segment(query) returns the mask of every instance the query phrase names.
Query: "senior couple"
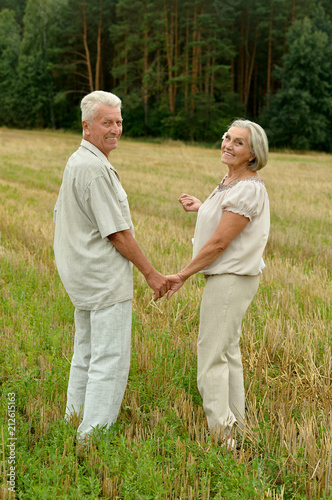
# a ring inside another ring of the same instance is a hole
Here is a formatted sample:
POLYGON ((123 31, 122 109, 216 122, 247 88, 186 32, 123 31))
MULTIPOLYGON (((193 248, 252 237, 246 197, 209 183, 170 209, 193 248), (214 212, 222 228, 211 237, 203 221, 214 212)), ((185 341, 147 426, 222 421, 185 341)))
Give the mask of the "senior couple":
POLYGON ((132 306, 133 290, 132 264, 136 266, 154 292, 154 301, 167 294, 168 300, 194 273, 204 273, 205 285, 200 314, 200 323, 197 350, 197 381, 210 431, 217 434, 219 441, 233 446, 232 429, 236 424, 241 430, 245 417, 245 403, 242 362, 239 345, 242 319, 258 288, 263 252, 268 238, 270 221, 268 195, 263 181, 256 172, 267 164, 268 145, 265 133, 259 125, 246 120, 235 120, 223 137, 221 149, 221 162, 228 167, 228 173, 204 203, 189 194, 182 194, 179 199, 185 211, 198 213, 194 238, 193 259, 187 266, 176 274, 165 277, 154 268, 144 254, 135 239, 126 193, 121 184, 118 173, 109 161, 109 155, 117 146, 122 133, 121 100, 113 94, 97 90, 84 97, 81 102, 83 137, 80 148, 68 159, 54 212, 55 230, 54 248, 56 263, 61 280, 75 308, 75 338, 67 394, 66 417, 69 421, 73 414, 81 416, 77 432, 79 442, 85 442, 95 428, 109 428, 117 419, 126 387, 130 364, 132 306))

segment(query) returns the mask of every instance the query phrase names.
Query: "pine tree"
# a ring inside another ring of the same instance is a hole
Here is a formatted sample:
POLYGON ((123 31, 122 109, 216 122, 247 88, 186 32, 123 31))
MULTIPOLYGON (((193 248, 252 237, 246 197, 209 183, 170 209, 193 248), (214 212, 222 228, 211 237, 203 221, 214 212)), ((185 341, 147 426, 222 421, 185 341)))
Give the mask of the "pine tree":
POLYGON ((331 135, 332 123, 332 25, 321 6, 317 11, 313 19, 306 17, 302 20, 296 21, 289 30, 287 38, 288 50, 284 58, 284 66, 277 68, 277 74, 282 86, 272 98, 269 112, 265 113, 264 121, 269 130, 271 144, 277 146, 289 146, 295 149, 314 149, 332 151, 332 139, 331 135))
POLYGON ((15 14, 12 10, 4 9, 0 14, 0 94, 1 98, 0 113, 0 120, 2 124, 10 125, 14 125, 16 118, 14 109, 15 97, 15 87, 17 79, 17 69, 20 47, 20 30, 15 18, 15 14))

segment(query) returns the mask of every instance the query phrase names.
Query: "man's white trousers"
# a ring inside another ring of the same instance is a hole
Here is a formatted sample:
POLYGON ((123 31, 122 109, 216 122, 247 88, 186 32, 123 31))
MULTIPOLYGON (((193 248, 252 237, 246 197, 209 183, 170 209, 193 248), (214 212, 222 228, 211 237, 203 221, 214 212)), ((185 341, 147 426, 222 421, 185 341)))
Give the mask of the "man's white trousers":
POLYGON ((83 438, 92 433, 94 428, 108 428, 117 420, 127 383, 130 365, 131 343, 132 301, 128 300, 114 305, 105 309, 95 311, 75 310, 75 329, 74 352, 71 364, 67 395, 66 416, 67 420, 72 413, 81 414, 82 420, 78 428, 78 436, 83 438))

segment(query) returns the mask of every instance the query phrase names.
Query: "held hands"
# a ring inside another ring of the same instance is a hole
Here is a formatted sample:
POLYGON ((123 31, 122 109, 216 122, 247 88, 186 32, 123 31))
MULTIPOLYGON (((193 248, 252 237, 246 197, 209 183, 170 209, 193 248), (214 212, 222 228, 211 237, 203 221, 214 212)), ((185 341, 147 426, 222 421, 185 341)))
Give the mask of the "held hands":
POLYGON ((197 212, 202 204, 202 202, 198 199, 190 195, 183 193, 182 193, 178 200, 182 205, 185 211, 188 212, 197 212))
MULTIPOLYGON (((172 296, 175 293, 181 288, 185 281, 179 274, 175 274, 167 276, 166 277, 154 269, 148 276, 145 276, 147 282, 154 292, 153 300, 156 301, 164 296, 168 291, 167 297, 168 301, 172 296)), ((197 212, 202 204, 200 200, 188 194, 182 193, 178 200, 182 205, 186 212, 197 212)))
POLYGON ((167 296, 167 300, 171 300, 170 299, 174 293, 175 293, 181 288, 185 281, 179 274, 176 274, 172 275, 168 275, 167 278, 170 286, 169 289, 167 296))
MULTIPOLYGON (((146 277, 146 281, 153 290, 154 294, 153 300, 156 301, 161 298, 167 293, 167 300, 169 300, 183 285, 185 281, 179 274, 164 276, 155 270, 150 276, 146 277)), ((186 212, 197 212, 202 204, 202 202, 198 199, 193 196, 183 193, 180 196, 178 201, 182 204, 183 207, 186 212)))
POLYGON ((179 274, 170 275, 166 277, 155 270, 145 279, 154 292, 153 300, 156 301, 164 296, 168 291, 167 297, 168 301, 172 296, 175 293, 181 288, 185 281, 179 274))
POLYGON ((167 277, 166 277, 154 269, 153 270, 149 275, 145 276, 146 280, 148 284, 152 289, 154 293, 153 300, 156 301, 164 296, 169 289, 170 289, 170 285, 168 281, 167 277))

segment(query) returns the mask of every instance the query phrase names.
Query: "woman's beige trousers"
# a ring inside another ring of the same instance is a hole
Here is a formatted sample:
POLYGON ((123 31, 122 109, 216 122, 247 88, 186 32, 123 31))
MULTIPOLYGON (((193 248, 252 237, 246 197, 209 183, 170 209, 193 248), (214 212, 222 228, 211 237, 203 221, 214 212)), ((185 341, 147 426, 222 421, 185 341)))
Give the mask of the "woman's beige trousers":
POLYGON ((243 276, 228 274, 206 276, 206 284, 201 305, 200 318, 200 325, 197 349, 198 365, 197 381, 199 391, 203 399, 203 406, 206 414, 209 429, 222 439, 227 438, 235 421, 241 429, 245 418, 245 402, 242 361, 239 343, 241 332, 241 323, 245 313, 258 289, 259 281, 259 276, 243 276))

